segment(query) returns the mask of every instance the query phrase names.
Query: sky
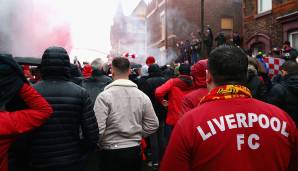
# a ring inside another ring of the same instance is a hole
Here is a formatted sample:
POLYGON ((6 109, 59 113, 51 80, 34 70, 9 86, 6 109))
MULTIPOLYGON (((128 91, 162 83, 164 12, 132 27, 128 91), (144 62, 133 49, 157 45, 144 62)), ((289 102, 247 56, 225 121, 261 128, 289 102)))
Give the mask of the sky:
POLYGON ((92 49, 108 54, 111 48, 110 39, 110 28, 112 24, 114 15, 119 2, 123 3, 122 4, 125 15, 129 15, 133 10, 139 2, 139 0, 110 0, 106 1, 96 0, 77 0, 72 9, 73 10, 71 18, 71 25, 73 46, 73 50, 71 56, 82 56, 83 60, 89 60, 98 53, 92 54, 95 51, 86 51, 81 49, 92 49), (83 57, 87 55, 88 57, 83 57))
POLYGON ((71 44, 72 49, 69 53, 71 57, 77 56, 79 60, 90 61, 96 57, 105 57, 111 51, 110 38, 110 29, 113 22, 113 18, 119 3, 121 2, 125 15, 130 15, 134 8, 136 7, 140 0, 109 0, 105 1, 101 0, 0 0, 0 22, 7 27, 0 27, 0 36, 9 42, 4 49, 16 56, 27 56, 40 57, 45 49, 49 46, 56 45, 52 42, 63 42, 71 38, 71 43, 66 43, 67 45, 71 44), (70 30, 70 34, 66 33, 65 30, 70 30))

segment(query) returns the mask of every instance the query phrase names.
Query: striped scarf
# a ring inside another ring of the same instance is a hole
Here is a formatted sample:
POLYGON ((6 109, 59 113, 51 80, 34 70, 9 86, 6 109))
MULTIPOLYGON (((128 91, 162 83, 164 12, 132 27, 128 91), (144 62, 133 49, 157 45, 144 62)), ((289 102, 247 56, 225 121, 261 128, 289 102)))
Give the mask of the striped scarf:
POLYGON ((239 85, 223 85, 225 86, 221 86, 217 87, 210 91, 208 95, 202 98, 202 100, 200 101, 200 105, 201 104, 208 102, 217 100, 221 100, 237 98, 251 98, 252 96, 250 91, 247 87, 239 85))

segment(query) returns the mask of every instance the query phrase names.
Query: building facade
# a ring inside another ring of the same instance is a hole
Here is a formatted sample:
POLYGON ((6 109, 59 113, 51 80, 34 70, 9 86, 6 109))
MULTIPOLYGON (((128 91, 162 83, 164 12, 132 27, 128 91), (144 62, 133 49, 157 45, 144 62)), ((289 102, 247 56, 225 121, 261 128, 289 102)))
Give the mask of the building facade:
MULTIPOLYGON (((148 54, 156 56, 157 60, 160 64, 164 64, 169 63, 177 58, 178 51, 176 44, 181 41, 191 40, 191 33, 197 34, 201 27, 201 0, 151 0, 148 5, 146 18, 147 20, 147 36, 148 54)), ((204 18, 205 22, 205 26, 206 31, 208 24, 212 30, 215 38, 219 32, 225 32, 225 35, 231 35, 232 32, 237 32, 241 34, 242 30, 242 0, 205 0, 205 14, 204 18)))
POLYGON ((273 48, 281 48, 284 41, 290 41, 293 47, 298 48, 298 0, 243 0, 244 25, 244 39, 245 47, 249 48, 255 52, 259 51, 263 51, 267 52, 273 48))
POLYGON ((136 62, 140 62, 146 55, 146 23, 145 19, 147 6, 147 4, 142 0, 140 2, 133 11, 131 15, 127 16, 124 15, 123 10, 121 4, 119 4, 118 8, 114 17, 113 25, 111 26, 110 39, 111 44, 112 48, 111 52, 112 56, 120 56, 125 53, 135 54, 136 58, 133 60, 136 62))

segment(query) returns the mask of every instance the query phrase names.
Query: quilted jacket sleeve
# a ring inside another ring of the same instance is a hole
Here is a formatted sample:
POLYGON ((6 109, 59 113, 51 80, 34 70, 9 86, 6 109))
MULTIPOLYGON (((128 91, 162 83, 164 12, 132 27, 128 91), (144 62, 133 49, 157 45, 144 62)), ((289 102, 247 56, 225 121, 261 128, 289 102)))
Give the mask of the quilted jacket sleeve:
POLYGON ((98 126, 94 111, 93 110, 93 106, 91 100, 89 96, 85 90, 83 90, 82 101, 83 99, 83 109, 81 117, 81 126, 84 139, 85 143, 86 146, 87 144, 87 148, 91 149, 95 148, 97 143, 99 139, 98 128, 98 126))

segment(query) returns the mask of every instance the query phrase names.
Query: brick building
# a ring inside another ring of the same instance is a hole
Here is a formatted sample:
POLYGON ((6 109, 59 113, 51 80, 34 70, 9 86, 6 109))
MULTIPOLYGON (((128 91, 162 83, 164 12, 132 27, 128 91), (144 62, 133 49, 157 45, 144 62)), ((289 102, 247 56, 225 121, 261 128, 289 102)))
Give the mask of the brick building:
POLYGON ((243 0, 244 26, 244 41, 246 48, 250 48, 256 52, 260 50, 267 52, 275 47, 280 48, 285 40, 289 40, 295 48, 298 48, 298 0, 243 0))
MULTIPOLYGON (((148 5, 146 18, 147 22, 148 54, 156 56, 159 63, 163 64, 168 63, 177 57, 177 52, 176 43, 180 41, 184 41, 191 38, 191 34, 192 32, 196 33, 200 29, 201 17, 201 0, 151 0, 148 5), (166 56, 166 45, 168 48, 166 56), (167 36, 167 43, 165 42, 167 36)), ((209 24, 213 31, 214 37, 220 32, 222 31, 229 35, 233 32, 237 32, 241 33, 242 29, 242 0, 205 0, 205 26, 209 24)))
POLYGON ((146 48, 146 24, 145 19, 147 4, 142 0, 141 0, 133 11, 131 15, 127 16, 124 15, 121 3, 119 4, 118 8, 114 17, 113 25, 111 27, 110 36, 110 40, 112 48, 111 52, 112 56, 118 56, 126 52, 136 54, 137 58, 135 61, 138 62, 138 60, 145 56, 146 48))

